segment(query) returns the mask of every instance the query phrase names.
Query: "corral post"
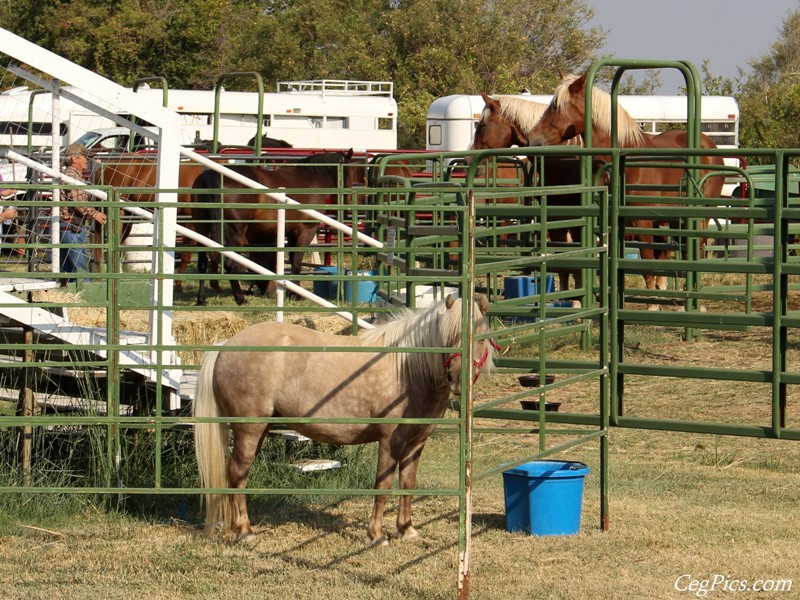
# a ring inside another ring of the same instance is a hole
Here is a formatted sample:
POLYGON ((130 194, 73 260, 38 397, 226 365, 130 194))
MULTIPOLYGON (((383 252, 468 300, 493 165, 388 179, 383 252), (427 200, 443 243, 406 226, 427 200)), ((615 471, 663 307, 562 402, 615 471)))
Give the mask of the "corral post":
POLYGON ((461 439, 459 523, 459 559, 458 596, 459 600, 469 599, 470 590, 471 527, 472 523, 472 460, 473 380, 472 373, 473 358, 474 284, 475 275, 474 264, 475 206, 472 191, 467 191, 467 204, 466 227, 462 229, 461 242, 463 249, 461 294, 465 325, 462 329, 462 361, 461 370, 462 394, 465 400, 461 405, 461 439))
MULTIPOLYGON (((27 346, 23 352, 23 364, 18 405, 17 416, 25 418, 33 416, 35 407, 33 391, 30 383, 31 367, 26 365, 32 365, 34 356, 32 347, 33 341, 33 328, 27 325, 22 327, 23 337, 23 344, 27 346)), ((21 467, 24 477, 24 484, 28 487, 31 483, 32 455, 32 427, 28 425, 23 425, 20 432, 20 455, 21 467)))

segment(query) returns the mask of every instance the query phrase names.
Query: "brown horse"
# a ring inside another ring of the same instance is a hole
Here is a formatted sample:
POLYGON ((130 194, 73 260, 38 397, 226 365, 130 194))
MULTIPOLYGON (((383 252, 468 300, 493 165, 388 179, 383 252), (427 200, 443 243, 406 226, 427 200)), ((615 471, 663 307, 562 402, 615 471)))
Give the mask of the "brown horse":
MULTIPOLYGON (((127 153, 103 160, 93 174, 93 178, 96 183, 114 188, 130 188, 135 191, 128 192, 124 199, 137 204, 155 202, 155 195, 153 191, 156 185, 157 163, 153 158, 140 154, 127 153)), ((192 215, 189 206, 191 195, 190 190, 194 182, 206 167, 195 162, 184 161, 180 162, 178 187, 183 191, 178 194, 178 201, 183 204, 178 209, 178 219, 187 219, 192 215)), ((182 251, 180 255, 180 261, 177 272, 183 275, 192 257, 190 251, 182 251)), ((121 242, 128 238, 131 227, 129 222, 122 225, 121 242)), ((174 284, 176 292, 182 292, 182 281, 176 280, 174 284)), ((218 281, 212 280, 211 285, 218 290, 219 286, 218 281)), ((191 228, 191 223, 185 223, 186 226, 191 228)))
MULTIPOLYGON (((193 183, 192 203, 218 203, 221 208, 193 208, 192 213, 195 229, 227 247, 242 248, 249 246, 275 246, 277 242, 277 208, 259 208, 258 204, 276 203, 264 194, 247 193, 248 187, 213 170, 205 170, 193 183), (205 193, 200 190, 223 190, 221 201, 218 193, 205 193), (221 206, 226 204, 247 206, 221 206)), ((352 171, 348 164, 352 158, 352 149, 348 152, 326 152, 309 156, 292 165, 281 166, 273 170, 253 166, 231 165, 230 169, 275 191, 279 188, 307 189, 352 187, 352 171), (340 172, 344 178, 340 183, 340 172)), ((304 247, 309 245, 317 234, 320 223, 295 210, 287 210, 285 216, 288 247, 304 247)), ((276 252, 251 252, 252 259, 272 272, 276 271, 276 252)), ((330 193, 309 192, 294 195, 294 199, 303 204, 325 204, 330 193)), ((300 274, 303 255, 302 251, 290 252, 291 274, 300 274)), ((242 305, 245 299, 238 280, 231 279, 231 287, 237 304, 242 305)), ((206 303, 205 282, 201 278, 197 299, 198 306, 206 303)), ((225 261, 229 272, 242 273, 241 267, 232 261, 225 261)), ((265 293, 268 287, 262 283, 261 288, 265 293)))
MULTIPOLYGON (((549 105, 515 96, 505 95, 490 96, 482 94, 485 105, 477 124, 470 150, 505 148, 528 145, 527 134, 536 124, 547 109, 549 105)), ((539 186, 553 186, 575 184, 579 179, 579 165, 576 159, 565 157, 547 157, 534 168, 533 179, 539 186)), ((547 234, 548 240, 556 245, 578 242, 579 232, 576 228, 548 228, 547 234)), ((569 290, 569 277, 573 277, 576 287, 581 287, 581 271, 576 269, 555 269, 559 279, 560 290, 569 290)), ((579 195, 571 194, 553 194, 548 199, 548 206, 577 206, 581 200, 579 195)), ((567 145, 582 146, 584 140, 579 136, 563 143, 567 145)), ((551 216, 550 221, 562 220, 551 216)))
MULTIPOLYGON (((239 417, 388 418, 442 418, 451 394, 460 394, 462 321, 461 300, 449 297, 420 312, 405 311, 395 319, 357 336, 341 336, 277 322, 268 322, 248 327, 227 341, 227 345, 253 348, 245 352, 221 349, 205 352, 200 371, 192 413, 199 418, 239 417), (336 351, 336 347, 452 348, 450 352, 336 351), (279 351, 270 346, 328 348, 327 352, 279 351)), ((395 471, 399 468, 400 486, 403 490, 415 489, 418 464, 426 442, 436 425, 386 422, 335 424, 312 421, 291 425, 300 433, 316 440, 338 445, 378 443, 379 452, 375 490, 390 490, 395 471)), ((196 454, 202 487, 245 489, 250 468, 271 425, 267 423, 205 423, 195 424, 196 454), (229 451, 228 429, 233 430, 233 452, 229 451)), ((206 495, 206 524, 209 529, 218 523, 244 541, 254 537, 244 495, 226 495, 206 495)), ((369 545, 388 544, 383 528, 383 516, 387 495, 376 495, 368 529, 369 545)), ((400 496, 397 526, 399 537, 410 538, 418 535, 412 523, 412 495, 400 496)), ((473 343, 474 376, 491 369, 493 362, 493 343, 487 338, 473 343)), ((473 308, 474 334, 486 333, 487 298, 479 296, 473 308)))
MULTIPOLYGON (((567 76, 557 88, 550 105, 533 128, 527 132, 528 145, 557 145, 584 133, 586 120, 585 110, 586 74, 567 76)), ((678 196, 677 188, 686 174, 685 169, 661 167, 633 167, 626 169, 625 176, 626 184, 634 188, 627 193, 635 195, 678 196), (645 185, 665 186, 664 190, 646 191, 634 187, 645 185)), ((617 116, 618 146, 630 148, 687 148, 688 136, 686 131, 672 131, 653 136, 648 135, 622 107, 618 107, 617 116)), ((594 86, 592 90, 592 147, 611 148, 611 94, 594 86)), ((636 236, 643 245, 640 251, 642 259, 668 259, 669 255, 666 236, 646 234, 636 236)), ((706 178, 702 192, 705 198, 720 198, 724 179, 724 173, 706 178)), ((646 289, 666 289, 667 277, 663 275, 644 274, 646 289)), ((652 228, 669 223, 651 218, 636 218, 630 222, 633 227, 652 228)), ((724 165, 722 157, 705 156, 700 159, 701 164, 718 167, 724 165)), ((701 135, 701 148, 716 148, 716 144, 707 136, 701 135)), ((709 170, 701 170, 701 176, 707 175, 709 170)), ((651 304, 650 309, 658 309, 651 304)))
MULTIPOLYGON (((282 139, 272 138, 265 135, 261 139, 261 148, 293 148, 292 144, 282 139)), ((250 147, 254 147, 256 140, 255 136, 249 140, 247 145, 250 147)))

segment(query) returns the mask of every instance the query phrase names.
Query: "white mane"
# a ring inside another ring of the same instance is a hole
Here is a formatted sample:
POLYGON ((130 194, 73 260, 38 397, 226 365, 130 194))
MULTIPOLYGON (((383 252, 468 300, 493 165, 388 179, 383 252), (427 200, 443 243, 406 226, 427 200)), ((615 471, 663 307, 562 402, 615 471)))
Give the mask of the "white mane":
MULTIPOLYGON (((640 128, 638 124, 622 107, 618 105, 617 116, 617 125, 618 143, 622 146, 633 146, 638 147, 647 144, 647 134, 640 128)), ((610 136, 611 132, 611 94, 595 86, 592 90, 592 126, 610 136)), ((556 109, 561 105, 569 102, 571 97, 569 86, 577 80, 580 76, 573 74, 564 77, 554 93, 552 104, 556 109)))
MULTIPOLYGON (((542 103, 525 100, 517 97, 505 95, 496 95, 491 97, 500 103, 500 115, 515 123, 524 131, 530 131, 537 123, 548 106, 542 103)), ((482 120, 488 117, 490 112, 489 108, 485 107, 482 112, 481 119, 482 120)))
MULTIPOLYGON (((367 345, 377 345, 400 348, 427 347, 442 347, 455 348, 461 343, 461 299, 457 299, 452 307, 447 309, 443 300, 422 311, 402 310, 390 321, 360 334, 359 338, 367 345)), ((395 352, 398 377, 409 378, 412 382, 428 383, 445 376, 440 353, 395 352)), ((475 332, 486 331, 486 320, 476 303, 474 310, 475 332)), ((487 344, 490 354, 486 363, 487 370, 492 368, 492 348, 487 344)))
MULTIPOLYGON (((528 135, 532 131, 547 109, 549 105, 538 102, 526 100, 518 97, 506 95, 496 95, 491 97, 498 102, 500 106, 500 115, 515 124, 528 135)), ((567 145, 574 145, 583 146, 583 140, 582 136, 578 136, 564 143, 567 145)), ((485 107, 482 112, 481 120, 487 118, 491 112, 489 108, 485 107)))

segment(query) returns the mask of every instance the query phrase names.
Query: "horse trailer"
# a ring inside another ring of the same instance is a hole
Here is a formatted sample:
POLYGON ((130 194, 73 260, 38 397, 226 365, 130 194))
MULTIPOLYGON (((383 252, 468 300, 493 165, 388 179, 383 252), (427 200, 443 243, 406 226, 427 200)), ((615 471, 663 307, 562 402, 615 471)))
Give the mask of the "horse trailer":
MULTIPOLYGON (((316 80, 278 82, 278 92, 262 94, 262 135, 282 139, 297 147, 310 148, 327 148, 354 147, 362 149, 393 150, 397 148, 397 107, 391 82, 316 80)), ((26 147, 37 150, 51 147, 53 131, 57 132, 62 146, 77 141, 88 133, 99 143, 118 123, 112 120, 116 113, 105 115, 84 108, 73 99, 81 93, 67 86, 54 100, 51 93, 19 87, 0 93, 0 147, 26 147)), ((259 93, 219 90, 219 98, 216 90, 185 90, 152 88, 145 84, 133 90, 148 101, 163 105, 179 114, 182 132, 182 143, 189 144, 212 139, 223 145, 246 145, 256 134, 259 111, 259 93)), ((113 131, 115 148, 125 136, 113 131)))

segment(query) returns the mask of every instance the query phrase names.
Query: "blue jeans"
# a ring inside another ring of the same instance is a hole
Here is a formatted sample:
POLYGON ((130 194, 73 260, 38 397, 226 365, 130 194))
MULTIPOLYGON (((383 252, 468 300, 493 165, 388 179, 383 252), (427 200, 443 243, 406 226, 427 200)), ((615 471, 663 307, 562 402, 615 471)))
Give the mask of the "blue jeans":
POLYGON ((63 273, 72 273, 88 271, 89 257, 88 251, 85 246, 88 235, 88 231, 82 228, 79 232, 66 230, 62 230, 61 235, 61 244, 74 244, 78 247, 70 248, 61 248, 60 253, 60 271, 63 273))

